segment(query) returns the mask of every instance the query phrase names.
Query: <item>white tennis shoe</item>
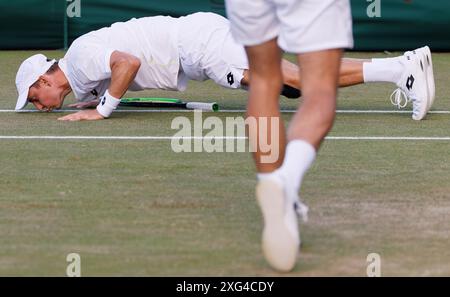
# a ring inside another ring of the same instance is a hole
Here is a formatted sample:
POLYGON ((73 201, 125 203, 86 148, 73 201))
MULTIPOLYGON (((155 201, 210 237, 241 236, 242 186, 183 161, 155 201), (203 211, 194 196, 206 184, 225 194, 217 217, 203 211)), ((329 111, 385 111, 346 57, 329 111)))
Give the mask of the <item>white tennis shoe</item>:
MULTIPOLYGON (((408 102, 412 102, 413 106, 413 112, 412 116, 413 120, 421 120, 425 117, 433 102, 434 98, 434 77, 428 78, 430 71, 428 68, 431 63, 431 54, 424 54, 425 50, 420 49, 420 53, 418 50, 405 53, 403 62, 405 67, 401 78, 397 85, 398 87, 391 95, 390 99, 393 105, 397 106, 399 108, 405 108, 408 102)), ((433 71, 431 68, 431 76, 433 71)))
POLYGON ((435 98, 435 86, 434 73, 432 59, 431 51, 429 47, 427 46, 411 51, 405 52, 405 55, 421 55, 424 57, 424 61, 426 70, 428 89, 428 93, 430 98, 428 106, 428 112, 430 110, 434 102, 435 98))
POLYGON ((287 272, 293 269, 295 265, 300 246, 300 238, 296 211, 306 221, 308 208, 300 202, 296 193, 295 198, 288 194, 279 183, 271 180, 263 180, 258 183, 256 190, 257 199, 263 215, 264 221, 264 227, 262 237, 262 248, 264 256, 270 265, 275 269, 283 272, 287 272))

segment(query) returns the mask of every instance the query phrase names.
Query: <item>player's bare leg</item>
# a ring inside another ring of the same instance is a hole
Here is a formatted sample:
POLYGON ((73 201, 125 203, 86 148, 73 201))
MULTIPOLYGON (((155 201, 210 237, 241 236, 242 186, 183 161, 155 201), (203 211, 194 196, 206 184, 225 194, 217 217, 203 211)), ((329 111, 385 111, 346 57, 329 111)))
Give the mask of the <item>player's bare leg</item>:
POLYGON ((247 109, 247 117, 252 117, 258 122, 257 130, 264 129, 258 124, 262 121, 266 119, 269 124, 271 118, 276 118, 280 124, 275 127, 268 126, 266 131, 263 132, 267 139, 271 139, 272 132, 276 134, 278 141, 278 145, 272 144, 279 152, 270 152, 279 155, 274 162, 262 162, 264 155, 261 151, 259 144, 254 155, 257 171, 261 173, 272 172, 278 168, 281 164, 284 156, 285 138, 285 132, 279 109, 279 96, 282 85, 282 75, 280 67, 281 57, 281 52, 276 42, 276 38, 261 45, 249 47, 246 48, 247 54, 249 58, 249 64, 252 71, 250 77, 250 87, 248 104, 247 109))
MULTIPOLYGON (((252 117, 258 120, 274 118, 279 119, 278 127, 271 127, 267 129, 263 126, 258 124, 257 131, 268 139, 272 139, 273 134, 278 134, 278 142, 275 148, 272 142, 272 148, 278 149, 278 158, 271 162, 264 162, 264 155, 259 147, 260 139, 257 140, 258 148, 254 156, 259 180, 256 190, 256 196, 264 218, 264 227, 262 237, 262 248, 265 258, 272 267, 281 271, 289 271, 295 265, 300 243, 297 220, 293 205, 287 199, 283 186, 283 181, 279 176, 277 172, 283 160, 285 144, 285 137, 284 126, 280 116, 278 100, 280 90, 282 86, 281 61, 281 52, 275 39, 260 45, 246 48, 251 71, 250 82, 250 91, 247 112, 248 117, 252 117)), ((256 136, 249 134, 251 143, 256 136)))
POLYGON ((372 60, 355 59, 347 58, 343 58, 341 61, 338 84, 339 87, 345 87, 352 86, 364 83, 364 72, 363 74, 364 63, 370 63, 372 60))
POLYGON ((341 55, 341 50, 329 50, 325 51, 302 54, 297 57, 300 65, 300 74, 302 83, 303 103, 294 116, 289 127, 288 134, 289 141, 300 139, 309 143, 317 149, 325 136, 332 127, 335 115, 337 90, 339 72, 341 55))
MULTIPOLYGON (((358 59, 344 58, 341 63, 339 77, 339 87, 343 87, 352 86, 364 83, 364 74, 363 70, 364 66, 364 63, 371 63, 371 60, 358 59)), ((289 61, 285 59, 282 59, 281 63, 283 79, 284 84, 298 89, 302 89, 301 78, 299 74, 299 69, 298 65, 289 61)), ((241 82, 242 85, 249 85, 249 71, 245 69, 244 73, 244 77, 241 82)))
MULTIPOLYGON (((418 120, 423 119, 433 104, 435 97, 435 86, 431 53, 429 47, 423 47, 412 51, 406 52, 404 55, 392 58, 372 59, 367 60, 346 58, 342 59, 340 69, 338 83, 338 87, 344 87, 373 82, 387 82, 394 83, 398 88, 391 96, 391 103, 399 108, 405 108, 408 102, 412 102, 413 108, 413 119, 418 120), (408 87, 408 78, 412 76, 416 82, 412 89, 408 87)), ((291 98, 296 98, 300 97, 302 88, 302 80, 299 74, 299 67, 295 64, 283 59, 281 64, 282 66, 283 84, 282 95, 291 98)), ((245 70, 242 85, 247 85, 249 75, 248 70, 245 70)))
MULTIPOLYGON (((404 69, 399 63, 395 63, 396 60, 400 61, 405 57, 401 56, 400 57, 383 59, 374 59, 374 62, 370 59, 361 59, 343 58, 341 62, 338 84, 339 87, 345 87, 352 86, 369 82, 388 82, 397 83, 404 69), (377 71, 386 75, 383 77, 377 76, 377 71), (373 66, 381 70, 372 70, 373 66), (381 64, 382 66, 376 66, 376 64, 381 64)), ((281 63, 282 67, 283 82, 284 84, 298 89, 302 88, 301 78, 298 65, 283 58, 281 63)), ((244 76, 241 82, 242 85, 248 85, 249 81, 249 70, 244 70, 244 76)))
POLYGON ((315 159, 316 152, 325 136, 332 127, 335 114, 337 88, 341 54, 341 50, 328 50, 318 52, 299 55, 298 59, 301 66, 301 80, 303 84, 303 102, 289 125, 288 136, 289 141, 286 148, 284 160, 282 166, 273 173, 263 176, 259 175, 259 182, 257 190, 258 199, 264 218, 265 224, 263 234, 263 251, 267 260, 274 268, 284 271, 289 271, 294 267, 299 249, 300 239, 295 211, 306 221, 308 208, 301 203, 298 193, 303 177, 315 159))
MULTIPOLYGON (((370 63, 370 60, 356 59, 344 58, 341 63, 338 84, 339 82, 339 87, 343 87, 352 86, 364 83, 364 78, 363 67, 364 63, 370 63)), ((287 60, 283 59, 282 62, 282 70, 284 83, 290 86, 295 88, 302 89, 301 76, 299 73, 299 68, 296 64, 292 63, 287 60)))

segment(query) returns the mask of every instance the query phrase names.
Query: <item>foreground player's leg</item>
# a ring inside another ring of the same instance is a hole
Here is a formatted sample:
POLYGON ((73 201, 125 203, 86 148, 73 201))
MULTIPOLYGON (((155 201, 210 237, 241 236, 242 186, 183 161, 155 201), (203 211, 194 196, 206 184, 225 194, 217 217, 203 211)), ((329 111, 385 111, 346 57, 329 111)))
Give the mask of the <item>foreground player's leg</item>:
POLYGON ((341 50, 328 50, 326 51, 308 53, 299 55, 298 59, 301 66, 301 73, 303 85, 303 102, 291 121, 288 131, 288 144, 286 150, 286 155, 282 166, 279 171, 285 181, 285 186, 289 189, 288 194, 292 199, 296 200, 297 194, 304 175, 312 163, 323 139, 332 127, 335 115, 337 90, 337 82, 340 64, 341 50))
MULTIPOLYGON (((297 219, 295 210, 306 218, 307 207, 300 202, 297 194, 303 177, 315 158, 316 150, 324 137, 331 127, 334 119, 337 78, 339 70, 340 51, 324 51, 318 54, 308 54, 302 60, 304 67, 301 72, 305 86, 305 93, 303 106, 294 118, 294 124, 290 129, 290 137, 293 141, 288 144, 289 158, 285 158, 282 168, 278 169, 283 158, 284 141, 284 133, 281 119, 279 128, 275 130, 273 126, 266 129, 258 124, 258 132, 264 134, 268 140, 271 134, 275 133, 279 134, 279 157, 277 161, 268 164, 263 161, 264 156, 259 147, 254 156, 258 172, 257 198, 264 218, 264 227, 262 239, 263 252, 268 262, 275 268, 282 271, 289 271, 295 265, 300 243, 297 219)), ((248 108, 248 116, 256 118, 259 124, 261 118, 279 118, 278 93, 282 85, 279 67, 280 52, 274 39, 262 45, 246 48, 252 72, 250 78, 250 90, 248 108)))
MULTIPOLYGON (((258 173, 263 173, 272 172, 280 166, 284 156, 285 136, 285 132, 279 109, 279 91, 282 86, 282 75, 280 70, 281 52, 276 42, 276 38, 261 45, 246 48, 249 59, 249 64, 251 68, 249 98, 247 108, 247 117, 255 119, 257 124, 256 131, 259 131, 258 140, 258 145, 261 140, 261 135, 268 140, 275 138, 278 139, 277 145, 273 144, 271 146, 279 151, 270 153, 274 153, 277 157, 273 162, 265 162, 264 159, 268 155, 262 152, 260 145, 257 146, 254 155, 256 165, 258 173), (275 119, 280 123, 273 127, 271 125, 271 119, 275 119), (259 124, 267 122, 267 127, 259 124)), ((250 137, 254 136, 250 133, 250 137)))
POLYGON ((340 64, 341 50, 328 50, 324 51, 309 53, 299 55, 298 59, 301 66, 301 74, 303 86, 303 102, 291 121, 288 132, 288 138, 289 142, 286 151, 286 155, 282 166, 279 170, 286 182, 287 187, 292 188, 293 192, 297 193, 303 176, 314 159, 316 150, 318 150, 322 141, 331 128, 333 124, 335 114, 338 78, 340 64))
POLYGON ((299 56, 303 86, 303 103, 291 121, 288 132, 288 144, 286 148, 284 161, 281 167, 274 173, 282 182, 281 187, 274 183, 274 177, 260 181, 258 197, 265 219, 265 229, 263 235, 263 250, 268 261, 276 268, 283 270, 291 270, 295 264, 300 242, 300 237, 295 210, 306 221, 308 208, 301 202, 298 194, 303 177, 315 159, 316 152, 325 136, 331 128, 334 120, 336 103, 336 93, 341 54, 341 50, 330 50, 320 52, 304 54, 299 56), (264 190, 267 195, 262 195, 264 190))
POLYGON ((253 142, 257 137, 258 148, 254 156, 257 168, 259 181, 256 190, 257 197, 264 219, 264 226, 262 238, 262 247, 265 258, 273 268, 282 271, 288 271, 292 269, 296 262, 300 242, 296 215, 292 204, 287 201, 283 185, 283 181, 277 171, 280 166, 284 156, 285 140, 284 126, 280 117, 278 99, 280 90, 282 86, 282 77, 280 69, 281 53, 275 39, 260 45, 246 48, 252 72, 250 78, 250 90, 247 115, 258 120, 258 137, 249 133, 250 141, 253 142), (272 142, 272 148, 278 151, 278 158, 269 162, 264 161, 265 154, 261 150, 260 144, 261 136, 271 140, 275 134, 278 138, 278 143, 275 147, 272 142), (259 124, 266 119, 270 123, 272 118, 278 119, 279 124, 266 127, 259 124))

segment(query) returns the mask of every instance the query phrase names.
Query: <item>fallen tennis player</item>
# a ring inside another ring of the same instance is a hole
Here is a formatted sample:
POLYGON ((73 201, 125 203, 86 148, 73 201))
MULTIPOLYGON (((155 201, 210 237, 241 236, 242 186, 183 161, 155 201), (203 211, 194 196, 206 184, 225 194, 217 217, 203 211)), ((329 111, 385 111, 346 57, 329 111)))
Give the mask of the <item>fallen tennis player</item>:
MULTIPOLYGON (((211 79, 221 86, 229 88, 247 88, 249 84, 249 66, 244 48, 235 42, 231 35, 229 21, 221 16, 213 13, 196 13, 184 17, 174 18, 166 16, 146 17, 113 24, 109 27, 88 33, 75 40, 64 57, 58 61, 48 59, 44 55, 38 54, 26 59, 19 68, 16 78, 16 85, 19 94, 15 110, 22 110, 30 101, 38 110, 49 111, 61 108, 65 98, 69 93, 73 92, 78 103, 69 106, 79 108, 98 106, 94 109, 83 110, 58 118, 65 121, 96 120, 108 118, 117 107, 121 98, 127 90, 136 91, 147 89, 158 89, 182 91, 186 89, 188 80, 201 81, 211 79)), ((429 48, 425 47, 394 58, 365 60, 351 59, 342 59, 339 81, 339 87, 349 86, 370 82, 393 82, 399 87, 391 95, 391 102, 401 108, 412 102, 413 107, 412 118, 416 120, 424 119, 434 100, 434 82, 431 55, 429 48)), ((283 59, 282 64, 282 72, 284 83, 281 94, 290 98, 300 98, 302 88, 297 65, 283 59)))

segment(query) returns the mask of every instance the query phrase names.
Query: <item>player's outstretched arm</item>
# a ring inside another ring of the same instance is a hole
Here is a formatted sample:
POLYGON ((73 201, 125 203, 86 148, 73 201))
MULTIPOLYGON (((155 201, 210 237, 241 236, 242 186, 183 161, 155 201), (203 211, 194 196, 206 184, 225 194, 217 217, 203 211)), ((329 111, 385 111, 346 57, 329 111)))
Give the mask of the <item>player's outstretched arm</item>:
POLYGON ((118 104, 120 102, 120 98, 123 96, 134 79, 141 65, 140 60, 135 56, 119 51, 114 51, 111 55, 110 61, 111 73, 111 83, 109 88, 102 97, 96 109, 90 110, 84 110, 60 118, 57 120, 69 121, 92 120, 98 120, 103 119, 109 116, 118 104))

